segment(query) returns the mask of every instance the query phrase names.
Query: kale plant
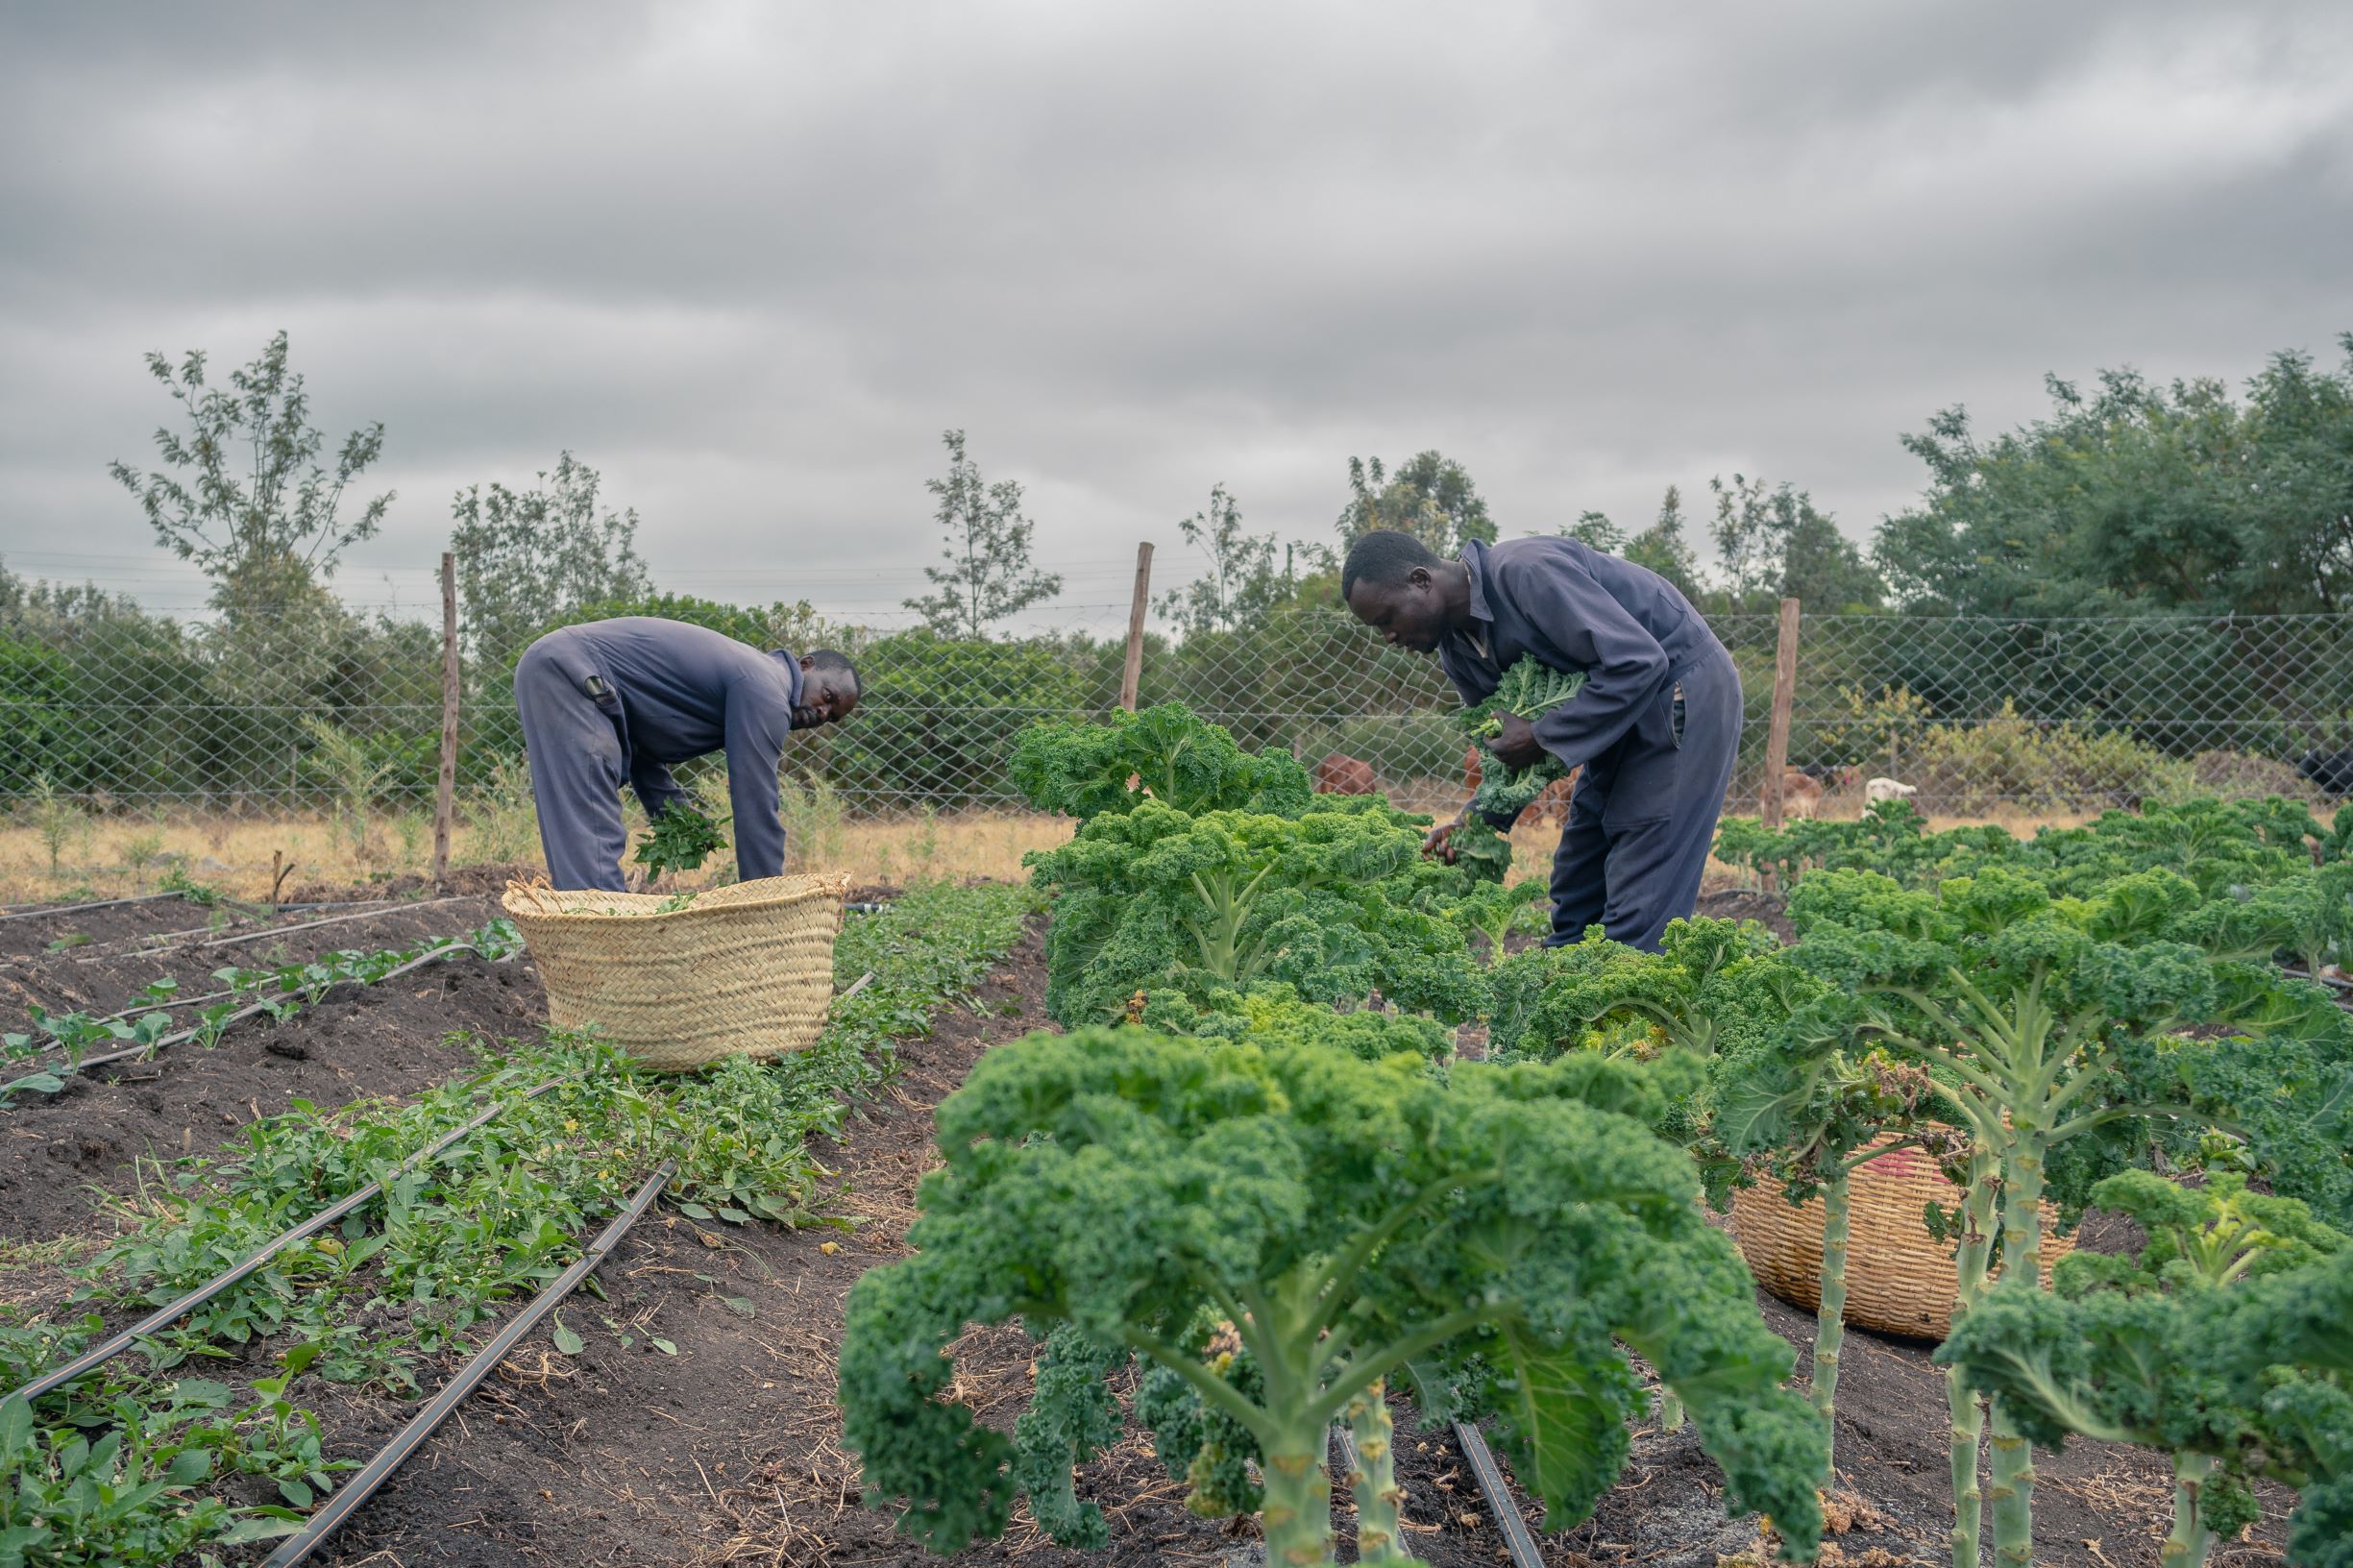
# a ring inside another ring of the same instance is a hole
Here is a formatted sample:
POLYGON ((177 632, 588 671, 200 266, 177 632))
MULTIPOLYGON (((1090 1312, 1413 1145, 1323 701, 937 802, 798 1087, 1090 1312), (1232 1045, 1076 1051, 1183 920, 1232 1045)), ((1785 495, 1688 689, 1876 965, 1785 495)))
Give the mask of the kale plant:
MULTIPOLYGON (((1584 673, 1554 671, 1532 655, 1523 657, 1503 674, 1496 690, 1481 702, 1463 710, 1464 730, 1475 743, 1485 743, 1502 734, 1501 715, 1508 712, 1532 723, 1575 698, 1586 679, 1584 673)), ((1548 784, 1566 776, 1566 770, 1548 754, 1531 767, 1512 772, 1495 762, 1483 771, 1483 780, 1469 804, 1469 815, 1491 824, 1507 825, 1532 804, 1548 784)))
MULTIPOLYGON (((1550 1530, 1578 1524, 1623 1466, 1644 1393, 1626 1353, 1640 1354, 1688 1405, 1734 1505, 1767 1513, 1796 1557, 1818 1538, 1823 1420, 1783 1384, 1793 1354, 1758 1316, 1750 1279, 1728 1239, 1705 1222, 1689 1160, 1644 1126, 1657 1097, 1641 1069, 1584 1055, 1552 1065, 1458 1065, 1442 1085, 1409 1059, 1368 1064, 1329 1048, 1213 1045, 1119 1027, 1033 1038, 991 1051, 937 1115, 943 1165, 923 1180, 911 1258, 869 1272, 849 1295, 839 1367, 846 1432, 876 1494, 912 1500, 899 1528, 942 1552, 1004 1530, 1018 1487, 1052 1498, 1039 1517, 1062 1516, 1060 1485, 946 1392, 957 1376, 951 1349, 968 1326, 1020 1318, 1036 1334, 1072 1326, 1091 1344, 1124 1350, 1175 1379, 1256 1446, 1268 1561, 1308 1568, 1334 1562, 1328 1432, 1388 1378, 1408 1379, 1426 1413, 1492 1417, 1520 1482, 1546 1504, 1550 1530), (1203 1319, 1231 1326, 1235 1353, 1204 1356, 1203 1319)), ((1200 1507, 1245 1503, 1229 1447, 1186 1458, 1212 1486, 1200 1507)), ((1075 1459, 1083 1422, 1057 1418, 1040 1459, 1075 1459)), ((1164 1424, 1185 1413, 1164 1382, 1152 1393, 1164 1424)))

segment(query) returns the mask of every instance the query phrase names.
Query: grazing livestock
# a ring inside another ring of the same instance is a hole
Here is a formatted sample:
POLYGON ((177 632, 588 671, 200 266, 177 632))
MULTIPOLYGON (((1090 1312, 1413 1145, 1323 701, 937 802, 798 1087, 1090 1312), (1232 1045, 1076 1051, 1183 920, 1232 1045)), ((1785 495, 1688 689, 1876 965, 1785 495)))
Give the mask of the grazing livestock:
POLYGON ((1378 792, 1378 780, 1372 766, 1366 761, 1336 752, 1328 754, 1317 764, 1314 772, 1314 791, 1320 794, 1356 796, 1371 795, 1378 792))
POLYGON ((1866 802, 1873 804, 1910 797, 1917 793, 1918 787, 1880 775, 1867 780, 1864 787, 1866 802))
POLYGON ((2299 760, 2298 772, 2330 796, 2353 796, 2353 749, 2328 751, 2315 750, 2308 752, 2299 760))
POLYGON ((1825 791, 1822 782, 1796 769, 1786 769, 1782 775, 1782 796, 1784 819, 1812 820, 1821 808, 1825 791))
POLYGON ((1578 772, 1573 770, 1568 775, 1550 782, 1525 811, 1516 825, 1550 826, 1565 826, 1572 800, 1578 772))

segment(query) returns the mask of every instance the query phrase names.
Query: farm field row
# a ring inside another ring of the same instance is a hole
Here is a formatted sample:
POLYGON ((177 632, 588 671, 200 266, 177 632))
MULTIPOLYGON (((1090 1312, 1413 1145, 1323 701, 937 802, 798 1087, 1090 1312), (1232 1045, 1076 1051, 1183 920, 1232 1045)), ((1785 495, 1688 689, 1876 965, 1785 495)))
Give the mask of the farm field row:
MULTIPOLYGON (((282 1532, 447 1372, 462 1349, 497 1330, 518 1294, 535 1289, 658 1159, 679 1163, 664 1225, 705 1239, 714 1267, 761 1218, 811 1224, 828 1178, 806 1140, 836 1126, 849 1100, 888 1081, 893 1041, 923 1030, 933 1010, 966 993, 1018 935, 1029 894, 1003 888, 921 890, 844 932, 840 961, 876 978, 839 1007, 820 1044, 772 1068, 739 1062, 698 1079, 644 1078, 593 1041, 535 1037, 542 1005, 527 971, 474 957, 449 959, 436 972, 488 986, 502 1000, 455 1006, 437 983, 408 1030, 368 1031, 369 1015, 397 1004, 402 981, 334 988, 349 993, 163 1053, 140 1068, 152 1087, 91 1072, 62 1095, 20 1094, 12 1120, 38 1107, 52 1128, 11 1143, 54 1148, 104 1122, 120 1096, 195 1085, 178 1139, 156 1140, 159 1163, 134 1167, 87 1155, 114 1185, 96 1229, 58 1222, 50 1241, 12 1248, 5 1367, 9 1386, 194 1282, 493 1104, 515 1103, 429 1165, 401 1172, 386 1200, 294 1252, 37 1411, 11 1417, 9 1465, 22 1504, 5 1524, 41 1531, 26 1561, 164 1561, 211 1542, 282 1532), (398 1101, 346 1091, 261 1115, 207 1126, 204 1113, 250 1049, 246 1071, 268 1062, 412 1077, 398 1101), (135 1507, 78 1508, 74 1477, 111 1467, 118 1485, 165 1483, 135 1507), (404 1034, 427 1059, 389 1062, 404 1034), (519 1091, 553 1079, 556 1089, 526 1101, 519 1091)), ((679 1342, 572 1311, 557 1341, 578 1351, 590 1331, 669 1361, 679 1342)), ((709 1293, 691 1278, 658 1281, 660 1301, 709 1293)))
MULTIPOLYGON (((2104 1188, 2098 1214, 2055 1292, 1991 1292, 1955 1350, 1997 1369, 2013 1339, 2121 1307, 2145 1334, 2225 1342, 2201 1313, 2279 1311, 2298 1281, 2324 1281, 2352 1180, 2353 1037, 2333 998, 2276 968, 2341 963, 2353 921, 2344 835, 2297 806, 2201 803, 2039 834, 1934 830, 1902 807, 1774 835, 1728 822, 1719 853, 1792 894, 1719 894, 1654 956, 1598 940, 1542 950, 1539 887, 1421 860, 1419 823, 1378 797, 1314 797, 1289 758, 1249 758, 1178 709, 1115 724, 1035 730, 1013 760, 1039 811, 1067 816, 1027 887, 922 888, 845 931, 837 982, 877 971, 819 1049, 779 1066, 648 1081, 587 1041, 543 1038, 529 961, 465 953, 372 986, 397 954, 332 960, 338 927, 268 933, 233 983, 292 986, 302 1005, 131 1067, 13 1095, 0 1145, 10 1384, 504 1097, 512 1108, 332 1236, 207 1308, 80 1395, 7 1431, 18 1478, 137 1459, 163 1483, 104 1539, 26 1561, 161 1560, 167 1545, 288 1529, 551 1274, 661 1158, 684 1166, 671 1198, 350 1527, 342 1561, 900 1563, 960 1561, 1222 1563, 1263 1532, 1289 1561, 1389 1540, 1433 1565, 1495 1562, 1505 1541, 1442 1412, 1481 1421, 1502 1449, 1546 1563, 1717 1563, 1819 1548, 1826 1562, 1947 1559, 1964 1394, 1926 1344, 1847 1332, 1756 1293, 1702 1196, 1836 1188, 1875 1138, 1904 1139, 1953 1172, 1962 1271, 2051 1234, 2009 1196, 2033 1176, 2065 1212, 2132 1166, 2204 1176, 2203 1205, 2251 1180, 2267 1237, 2220 1248, 2241 1280, 2209 1292, 2120 1272, 2166 1222, 2144 1190, 2104 1188), (1312 1338, 1275 1331, 1311 1300, 1333 1304, 1312 1338), (859 1507, 870 1486, 925 1502, 913 1514, 859 1507), (2030 1033, 2049 1047, 2031 1072, 2002 1055, 2030 1033), (106 1192, 96 1225, 58 1164, 106 1192), (1354 1430, 1357 1470, 1332 1457, 1331 1420, 1354 1430), (2064 1029, 2036 1022, 2037 997, 2066 998, 2064 1029), (111 1126, 146 1093, 152 1125, 111 1126)), ((2156 1563, 2171 1530, 2176 1459, 2134 1428, 2035 1454, 2032 1518, 2001 1406, 1970 1457, 1990 1544, 2052 1564, 2156 1563)), ((2326 1458, 2246 1405, 2231 1417, 2265 1444, 2214 1455, 2210 1557, 2307 1560, 2326 1458)), ((138 931, 181 929, 165 904, 61 948, 38 919, 0 944, 27 995, 85 975, 84 1015, 154 993, 138 931)), ((486 899, 366 916, 372 944, 484 929, 486 899)), ((2109 1374, 2069 1363, 2077 1414, 2108 1397, 2109 1374)), ((2266 1371, 2338 1386, 2291 1353, 2266 1371)))
MULTIPOLYGON (((1053 902, 1045 1005, 1067 1030, 993 1051, 939 1111, 941 1170, 922 1188, 914 1258, 869 1275, 849 1297, 841 1357, 846 1436, 911 1535, 951 1552, 1028 1518, 1063 1545, 1102 1548, 1141 1503, 1080 1490, 1096 1456, 1138 1422, 1196 1511, 1258 1521, 1271 1561, 1334 1561, 1344 1520, 1364 1561, 1441 1557, 1409 1534, 1385 1384, 1489 1426, 1554 1530, 1584 1522, 1625 1470, 1654 1374, 1663 1430, 1695 1432, 1732 1507, 1772 1521, 1758 1550, 1804 1559, 1839 1523, 1890 1510, 1844 1492, 1832 1448, 1845 1292, 1851 1195, 1895 1151, 1950 1183, 1923 1217, 1930 1274, 1950 1273, 1944 1411, 1866 1410, 1870 1456, 1941 1443, 1950 1463, 1947 1549, 1955 1562, 2108 1561, 2051 1462, 2037 1530, 2035 1445, 2087 1434, 2145 1446, 2176 1475, 2173 1504, 2116 1531, 2181 1564, 2279 1539, 2280 1485, 2304 1494, 2284 1537, 2292 1561, 2335 1561, 2353 1249, 2332 1225, 2353 1219, 2353 1025, 2327 988, 2284 974, 2281 960, 2325 975, 2353 950, 2353 810, 2324 825, 2299 801, 2193 801, 2021 839, 1993 828, 1935 832, 1903 805, 1776 835, 1728 822, 1718 853, 1792 883, 1789 946, 1762 924, 1705 919, 1671 924, 1659 954, 1602 939, 1512 953, 1538 892, 1486 845, 1449 868, 1418 855, 1423 825, 1378 797, 1317 797, 1291 758, 1257 755, 1173 705, 1102 725, 1041 724, 1017 747, 1011 772, 1035 805, 1078 819, 1071 844, 1034 862, 1053 902), (1803 1386, 1725 1236, 1702 1213, 1744 1186, 1822 1198, 1823 1309, 1803 1386), (970 1331, 1017 1321, 1042 1342, 1033 1401, 1009 1436, 965 1399, 970 1331), (2130 1215, 2119 1248, 2038 1267, 2087 1206, 2130 1215), (1457 1028, 1483 1025, 1486 1061, 1464 1060, 1457 1028), (1334 1422, 1355 1436, 1353 1467, 1329 1459, 1334 1422)), ((1537 708, 1558 694, 1506 680, 1537 708)))

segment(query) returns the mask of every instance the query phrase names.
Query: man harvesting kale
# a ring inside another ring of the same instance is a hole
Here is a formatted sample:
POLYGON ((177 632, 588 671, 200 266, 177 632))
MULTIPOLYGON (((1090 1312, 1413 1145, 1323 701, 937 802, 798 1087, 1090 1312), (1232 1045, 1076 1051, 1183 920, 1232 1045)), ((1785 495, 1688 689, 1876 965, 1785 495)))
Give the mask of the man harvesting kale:
POLYGON ((780 875, 786 840, 779 814, 778 764, 786 734, 845 719, 857 705, 862 686, 851 662, 837 651, 761 651, 714 630, 656 617, 624 617, 561 628, 536 640, 518 662, 514 681, 546 860, 555 888, 625 890, 619 863, 627 842, 618 793, 625 781, 651 818, 692 805, 692 797, 671 775, 670 767, 713 751, 725 751, 739 876, 746 880, 780 875))
MULTIPOLYGON (((1563 769, 1581 768, 1552 875, 1553 944, 1577 942, 1589 924, 1603 924, 1613 939, 1654 951, 1669 920, 1691 914, 1734 762, 1742 722, 1742 689, 1730 656, 1681 593, 1658 575, 1567 538, 1527 538, 1492 545, 1471 542, 1458 560, 1443 560, 1409 534, 1373 529, 1357 538, 1344 562, 1341 592, 1352 612, 1394 646, 1435 654, 1466 703, 1484 703, 1522 660, 1583 680, 1573 696, 1532 717, 1506 710, 1489 747, 1504 767, 1520 772, 1550 758, 1563 769)), ((1468 818, 1465 813, 1433 830, 1425 850, 1452 859, 1451 838, 1468 818)), ((1499 816, 1489 825, 1507 830, 1511 819, 1499 816)))

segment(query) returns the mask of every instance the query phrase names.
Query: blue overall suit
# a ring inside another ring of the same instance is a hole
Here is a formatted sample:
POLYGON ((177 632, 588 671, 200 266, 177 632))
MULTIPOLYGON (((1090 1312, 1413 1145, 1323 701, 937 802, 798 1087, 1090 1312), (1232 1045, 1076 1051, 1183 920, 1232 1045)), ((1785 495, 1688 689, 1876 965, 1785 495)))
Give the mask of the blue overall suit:
POLYGON ((1492 694, 1504 671, 1527 654, 1555 670, 1587 674, 1578 696, 1534 723, 1535 738, 1562 767, 1581 767, 1552 874, 1553 928, 1548 944, 1574 943, 1590 924, 1602 924, 1612 939, 1654 951, 1669 920, 1691 915, 1734 764, 1743 720, 1741 682, 1728 653, 1678 589, 1654 573, 1567 538, 1529 538, 1465 548, 1473 628, 1448 633, 1436 649, 1443 670, 1468 703, 1492 694))
POLYGON ((805 676, 795 655, 778 649, 765 653, 708 628, 658 618, 625 617, 557 629, 532 643, 517 665, 514 681, 545 854, 554 888, 625 890, 620 861, 627 844, 619 793, 625 781, 650 816, 692 799, 671 775, 670 766, 723 748, 726 754, 737 870, 744 881, 782 874, 786 840, 779 814, 778 762, 805 676))

